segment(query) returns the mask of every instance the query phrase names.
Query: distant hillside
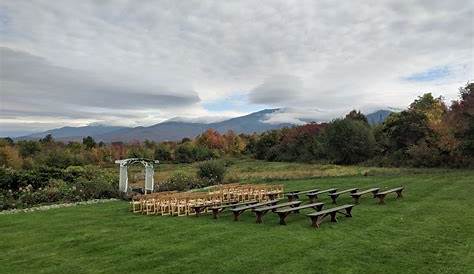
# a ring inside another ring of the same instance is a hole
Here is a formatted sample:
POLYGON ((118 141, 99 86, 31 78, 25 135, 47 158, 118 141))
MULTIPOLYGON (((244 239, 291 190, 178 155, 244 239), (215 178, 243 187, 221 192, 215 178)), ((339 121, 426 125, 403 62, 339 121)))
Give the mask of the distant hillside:
MULTIPOLYGON (((292 124, 288 123, 273 124, 262 122, 267 119, 265 116, 281 110, 279 109, 266 109, 261 111, 255 112, 247 115, 213 123, 199 123, 170 120, 147 127, 137 127, 133 128, 110 126, 65 127, 17 138, 15 139, 38 139, 50 134, 56 139, 64 141, 79 140, 87 136, 91 136, 98 141, 110 142, 121 141, 125 142, 150 140, 157 141, 176 141, 186 137, 191 138, 195 137, 207 129, 212 128, 223 134, 231 129, 238 134, 243 133, 250 134, 255 132, 260 133, 269 130, 292 126, 292 124)), ((387 110, 379 110, 366 116, 370 124, 375 124, 382 123, 391 112, 387 110)))
POLYGON ((386 110, 379 110, 375 112, 367 115, 366 116, 369 123, 369 124, 374 125, 383 123, 388 116, 392 113, 392 111, 386 110))
POLYGON ((65 127, 54 129, 39 133, 31 134, 26 136, 15 138, 21 140, 38 139, 43 138, 50 133, 55 139, 81 139, 88 136, 95 136, 119 130, 126 129, 130 129, 126 127, 115 126, 97 125, 89 125, 91 126, 73 127, 67 126, 65 127))

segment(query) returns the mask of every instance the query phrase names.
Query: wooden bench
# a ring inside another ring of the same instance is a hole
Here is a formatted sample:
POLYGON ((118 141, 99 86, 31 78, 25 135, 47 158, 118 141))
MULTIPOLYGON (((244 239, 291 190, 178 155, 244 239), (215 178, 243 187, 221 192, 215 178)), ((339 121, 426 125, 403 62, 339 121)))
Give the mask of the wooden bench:
POLYGON ((376 193, 375 196, 375 197, 379 198, 379 204, 383 204, 385 203, 384 200, 387 194, 394 193, 398 194, 397 195, 396 199, 404 197, 402 196, 402 192, 404 189, 404 187, 398 187, 396 188, 395 188, 381 192, 376 193))
POLYGON ((296 207, 291 207, 289 208, 276 210, 274 213, 278 214, 280 218, 280 222, 278 222, 282 225, 286 225, 285 218, 291 213, 299 213, 299 210, 307 208, 312 208, 316 210, 316 211, 320 211, 323 208, 324 204, 325 203, 310 203, 312 204, 308 204, 296 207))
POLYGON ((376 197, 376 193, 381 189, 378 188, 371 188, 366 190, 353 193, 350 195, 353 197, 355 205, 356 204, 358 204, 361 196, 366 194, 368 193, 372 193, 374 198, 376 197))
POLYGON ((211 211, 212 210, 214 220, 215 219, 217 219, 220 212, 224 211, 224 210, 246 205, 255 204, 259 202, 255 200, 252 201, 243 202, 239 203, 236 203, 224 205, 210 207, 211 211))
POLYGON ((256 223, 262 223, 262 219, 265 214, 270 210, 274 212, 276 209, 286 207, 296 207, 300 206, 301 202, 302 201, 293 201, 289 202, 273 205, 268 206, 264 207, 260 207, 253 209, 256 215, 256 223))
POLYGON ((277 204, 280 200, 278 199, 274 199, 276 200, 271 200, 263 202, 253 204, 239 207, 234 208, 230 209, 233 212, 234 216, 234 221, 238 221, 239 216, 245 211, 248 209, 252 209, 255 208, 269 205, 273 205, 277 204))
POLYGON ((319 189, 313 189, 309 190, 301 191, 290 192, 286 193, 286 195, 288 199, 289 202, 299 199, 299 195, 306 194, 306 193, 315 192, 319 191, 319 189))
POLYGON ((310 203, 314 203, 318 198, 319 193, 320 194, 327 193, 333 193, 337 191, 337 188, 331 188, 329 189, 318 191, 308 193, 307 195, 310 201, 310 203))
POLYGON ((351 213, 351 209, 355 206, 351 204, 347 204, 345 205, 344 205, 316 212, 308 214, 306 215, 311 218, 313 228, 319 228, 322 222, 325 217, 330 216, 331 218, 331 222, 337 222, 336 216, 336 212, 344 215, 347 217, 352 217, 351 213))
POLYGON ((197 204, 190 206, 194 211, 195 212, 195 216, 198 217, 199 217, 200 213, 206 209, 208 207, 212 206, 212 204, 200 203, 198 204, 197 204))
POLYGON ((328 194, 331 198, 333 202, 333 204, 334 204, 338 203, 336 201, 338 197, 342 194, 350 192, 350 193, 354 193, 358 191, 358 188, 353 188, 344 190, 336 192, 335 192, 328 194))

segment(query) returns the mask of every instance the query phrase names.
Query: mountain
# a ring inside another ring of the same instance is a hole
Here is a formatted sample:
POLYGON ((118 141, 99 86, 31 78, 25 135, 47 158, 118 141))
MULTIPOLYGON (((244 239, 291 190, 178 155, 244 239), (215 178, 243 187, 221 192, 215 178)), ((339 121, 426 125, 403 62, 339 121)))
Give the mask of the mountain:
POLYGON ((79 140, 85 137, 90 136, 94 136, 111 132, 126 129, 130 129, 126 127, 115 126, 97 125, 87 125, 89 126, 76 127, 72 127, 68 126, 60 128, 50 130, 38 133, 31 134, 29 135, 16 138, 17 140, 21 140, 40 139, 45 137, 46 135, 51 134, 55 139, 66 140, 79 140))
POLYGON ((374 125, 383 123, 388 116, 393 112, 389 110, 379 110, 377 111, 366 115, 368 121, 370 125, 374 125))
MULTIPOLYGON (((50 134, 56 139, 61 141, 82 140, 82 137, 91 136, 97 141, 111 142, 120 141, 126 142, 150 140, 157 141, 176 141, 186 137, 191 138, 195 137, 207 129, 212 128, 223 134, 231 129, 238 134, 243 133, 251 134, 255 132, 260 133, 269 130, 292 126, 294 124, 288 123, 272 124, 263 122, 266 118, 266 116, 281 110, 279 109, 266 109, 261 111, 255 112, 247 115, 218 122, 210 123, 188 122, 181 120, 173 119, 147 127, 142 126, 133 128, 110 126, 102 126, 66 127, 50 130, 44 132, 17 138, 17 140, 28 139, 38 139, 50 134)), ((388 110, 379 110, 366 116, 370 124, 377 124, 383 122, 387 116, 392 112, 388 110)))
POLYGON ((224 133, 230 130, 232 130, 238 133, 251 133, 255 132, 260 133, 268 130, 280 128, 293 125, 289 123, 272 124, 261 122, 267 118, 264 116, 271 114, 280 110, 281 109, 266 109, 261 111, 252 113, 244 116, 234 118, 220 122, 211 124, 214 129, 221 133, 224 133))
POLYGON ((127 142, 136 140, 137 141, 149 140, 160 141, 171 141, 180 140, 185 137, 192 138, 200 134, 208 128, 212 128, 223 134, 230 129, 239 134, 244 133, 249 134, 255 132, 260 133, 267 130, 281 128, 292 124, 271 124, 262 122, 265 118, 265 116, 279 110, 280 109, 267 109, 261 111, 215 123, 196 123, 173 121, 167 121, 147 127, 140 127, 115 131, 95 136, 93 137, 100 141, 110 142, 119 141, 127 142))

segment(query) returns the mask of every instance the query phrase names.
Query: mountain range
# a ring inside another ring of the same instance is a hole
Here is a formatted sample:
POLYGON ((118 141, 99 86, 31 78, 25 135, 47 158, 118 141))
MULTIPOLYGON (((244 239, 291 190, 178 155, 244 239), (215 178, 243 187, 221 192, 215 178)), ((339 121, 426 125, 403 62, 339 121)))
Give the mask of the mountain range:
MULTIPOLYGON (((207 129, 212 128, 222 133, 232 130, 238 134, 243 133, 251 134, 255 132, 260 133, 269 130, 292 126, 294 124, 286 123, 272 124, 264 122, 266 116, 280 110, 281 109, 267 109, 256 112, 247 115, 229 119, 220 122, 208 123, 202 123, 170 120, 146 127, 142 126, 132 128, 126 127, 99 125, 92 125, 80 127, 63 127, 16 138, 18 140, 40 139, 49 134, 51 134, 56 140, 67 141, 78 141, 87 136, 92 136, 96 141, 113 142, 120 141, 125 142, 151 140, 156 141, 176 141, 186 137, 191 138, 195 137, 207 129)), ((392 112, 388 110, 380 110, 373 113, 366 115, 370 124, 377 124, 383 122, 387 116, 392 112)))

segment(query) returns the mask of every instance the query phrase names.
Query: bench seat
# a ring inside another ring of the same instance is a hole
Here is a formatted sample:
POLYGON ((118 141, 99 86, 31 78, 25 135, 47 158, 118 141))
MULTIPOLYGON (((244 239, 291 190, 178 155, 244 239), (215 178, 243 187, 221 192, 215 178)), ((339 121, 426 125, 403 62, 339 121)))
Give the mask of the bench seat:
POLYGON ((333 193, 337 191, 337 188, 329 188, 331 189, 322 190, 308 193, 307 195, 310 201, 310 203, 314 203, 318 198, 319 193, 320 194, 327 193, 333 193))
POLYGON ((333 204, 336 204, 336 201, 338 197, 342 194, 350 192, 350 193, 354 193, 358 191, 358 188, 350 188, 352 189, 348 189, 336 192, 330 193, 327 195, 332 198, 333 204))
POLYGON ((373 198, 376 198, 376 193, 381 189, 379 188, 372 188, 365 190, 356 192, 351 194, 354 200, 354 203, 357 204, 359 203, 359 200, 361 196, 367 194, 367 193, 371 193, 373 194, 373 198))
POLYGON ((323 208, 324 204, 319 202, 320 203, 313 203, 307 204, 300 206, 296 207, 292 207, 281 209, 275 211, 273 212, 279 215, 280 221, 279 223, 282 225, 286 225, 286 221, 285 220, 287 216, 291 213, 299 213, 299 210, 308 208, 312 208, 316 210, 317 211, 319 211, 323 208))
POLYGON ((245 211, 249 209, 271 205, 273 205, 277 204, 280 200, 281 199, 273 199, 275 200, 271 200, 263 202, 247 205, 234 208, 230 209, 233 212, 234 216, 234 221, 238 221, 239 216, 245 211))
POLYGON ((216 219, 218 218, 219 213, 227 209, 232 208, 258 203, 258 201, 254 200, 253 201, 249 201, 245 202, 237 203, 223 205, 210 207, 210 210, 211 208, 213 214, 213 218, 216 219))
POLYGON ((375 196, 375 197, 379 198, 379 204, 383 204, 385 203, 384 200, 386 196, 387 195, 391 193, 396 193, 397 195, 396 199, 404 197, 402 196, 402 192, 404 189, 404 187, 399 187, 391 189, 385 191, 376 193, 375 196))
POLYGON ((290 202, 293 200, 299 199, 299 195, 308 193, 312 192, 316 192, 320 190, 318 189, 312 189, 310 190, 298 191, 285 193, 287 197, 290 202))
POLYGON ((336 216, 336 212, 344 215, 347 217, 352 217, 351 211, 354 206, 355 205, 350 204, 346 204, 341 206, 331 208, 316 212, 308 214, 306 215, 311 218, 313 228, 319 228, 322 222, 325 217, 330 216, 331 218, 331 222, 337 222, 336 216))
POLYGON ((301 201, 291 201, 293 202, 288 202, 279 204, 262 207, 254 208, 253 211, 255 212, 256 216, 256 223, 262 223, 262 219, 265 214, 269 211, 274 211, 279 208, 288 207, 298 207, 301 203, 301 201))

